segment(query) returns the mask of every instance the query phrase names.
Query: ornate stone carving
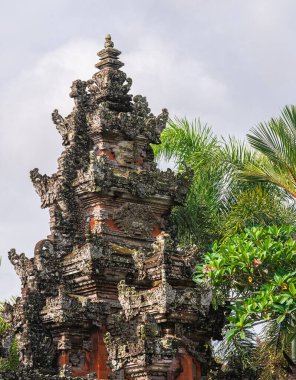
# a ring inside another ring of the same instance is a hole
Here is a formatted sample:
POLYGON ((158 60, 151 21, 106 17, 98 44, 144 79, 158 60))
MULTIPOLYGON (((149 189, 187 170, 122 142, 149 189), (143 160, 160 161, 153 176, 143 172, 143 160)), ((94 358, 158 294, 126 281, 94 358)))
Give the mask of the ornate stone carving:
POLYGON ((9 252, 9 259, 13 265, 16 272, 20 278, 22 282, 22 285, 26 285, 27 279, 33 268, 33 260, 27 258, 24 253, 20 254, 16 253, 15 249, 11 249, 9 252))
POLYGON ((122 207, 114 212, 113 218, 122 231, 131 236, 138 237, 150 237, 152 229, 157 225, 158 220, 152 211, 151 207, 137 204, 129 203, 125 203, 122 207))
POLYGON ((72 141, 74 136, 73 135, 73 129, 71 128, 71 124, 69 123, 59 114, 57 109, 55 109, 52 114, 52 119, 58 131, 61 135, 63 140, 63 145, 65 146, 70 144, 70 141, 72 141))
POLYGON ((47 380, 99 378, 103 380, 116 379, 161 380, 165 378, 177 379, 182 370, 182 358, 185 354, 192 363, 201 363, 205 373, 210 362, 210 352, 203 346, 212 336, 219 338, 224 319, 221 310, 215 311, 210 307, 211 291, 197 288, 191 279, 197 255, 195 248, 179 249, 174 236, 169 234, 166 218, 170 213, 172 207, 183 202, 192 177, 188 169, 180 176, 169 170, 163 172, 157 169, 150 144, 160 144, 160 134, 165 127, 168 116, 166 108, 157 117, 152 114, 145 97, 129 94, 132 81, 119 69, 124 65, 119 60, 120 51, 114 48, 111 36, 107 35, 104 49, 98 53, 100 61, 96 66, 99 71, 88 81, 77 80, 73 82, 70 95, 74 102, 74 109, 65 118, 54 109, 52 119, 63 140, 64 150, 58 160, 57 172, 50 176, 40 174, 37 168, 31 171, 32 182, 41 200, 41 207, 48 207, 50 214, 50 236, 36 244, 34 257, 30 259, 12 249, 9 257, 22 281, 22 296, 14 306, 5 304, 4 316, 10 327, 4 340, 7 347, 13 336, 18 338, 21 367, 14 380, 47 380))

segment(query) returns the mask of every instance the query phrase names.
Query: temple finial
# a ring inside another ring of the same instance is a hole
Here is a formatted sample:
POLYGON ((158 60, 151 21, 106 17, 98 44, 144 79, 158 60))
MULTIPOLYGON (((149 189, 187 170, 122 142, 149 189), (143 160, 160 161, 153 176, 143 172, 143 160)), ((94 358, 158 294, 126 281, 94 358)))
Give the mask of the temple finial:
POLYGON ((110 34, 107 34, 105 38, 105 42, 104 47, 107 48, 111 48, 109 47, 113 48, 114 47, 114 43, 113 42, 110 34))
POLYGON ((94 66, 97 68, 101 70, 105 68, 109 68, 118 69, 124 65, 118 58, 118 57, 121 53, 120 51, 114 48, 114 44, 111 38, 111 34, 107 34, 105 38, 104 49, 98 52, 97 54, 100 58, 100 62, 99 62, 94 66))

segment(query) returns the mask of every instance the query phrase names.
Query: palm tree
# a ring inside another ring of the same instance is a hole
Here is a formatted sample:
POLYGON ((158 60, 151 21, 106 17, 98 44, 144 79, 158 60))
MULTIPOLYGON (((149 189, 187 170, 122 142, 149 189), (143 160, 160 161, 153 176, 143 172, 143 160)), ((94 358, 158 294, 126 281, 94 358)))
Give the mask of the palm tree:
POLYGON ((182 244, 195 244, 200 248, 209 245, 211 241, 217 237, 218 225, 219 224, 218 215, 220 204, 219 188, 218 184, 222 176, 221 168, 217 164, 219 159, 220 151, 219 143, 217 138, 206 124, 202 124, 199 119, 190 123, 185 119, 176 119, 175 121, 170 120, 166 128, 161 135, 162 144, 153 146, 154 152, 157 159, 172 160, 175 165, 177 171, 182 172, 188 166, 193 169, 194 175, 192 185, 184 207, 178 207, 173 210, 173 219, 178 228, 178 236, 182 244))
POLYGON ((238 181, 236 174, 238 168, 242 169, 245 164, 255 164, 257 159, 252 151, 243 143, 233 138, 219 140, 206 124, 202 124, 200 120, 196 120, 191 123, 186 119, 169 120, 167 127, 161 135, 161 144, 153 146, 154 152, 157 159, 172 160, 177 171, 183 171, 187 165, 192 169, 194 174, 191 188, 188 194, 185 205, 176 207, 173 211, 172 216, 174 222, 177 226, 177 235, 181 244, 195 244, 202 251, 207 250, 213 241, 255 225, 280 224, 290 224, 295 215, 282 200, 284 195, 272 184, 244 181, 238 181))

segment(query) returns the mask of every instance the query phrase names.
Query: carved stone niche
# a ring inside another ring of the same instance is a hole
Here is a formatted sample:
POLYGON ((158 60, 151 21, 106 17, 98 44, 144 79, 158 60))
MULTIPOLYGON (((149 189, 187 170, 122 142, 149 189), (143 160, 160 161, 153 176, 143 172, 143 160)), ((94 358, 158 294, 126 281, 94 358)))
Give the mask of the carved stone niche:
POLYGON ((127 202, 121 207, 113 213, 113 218, 117 226, 127 235, 140 237, 147 238, 151 236, 151 233, 154 227, 156 227, 159 223, 158 219, 152 211, 152 207, 140 204, 136 204, 127 202))

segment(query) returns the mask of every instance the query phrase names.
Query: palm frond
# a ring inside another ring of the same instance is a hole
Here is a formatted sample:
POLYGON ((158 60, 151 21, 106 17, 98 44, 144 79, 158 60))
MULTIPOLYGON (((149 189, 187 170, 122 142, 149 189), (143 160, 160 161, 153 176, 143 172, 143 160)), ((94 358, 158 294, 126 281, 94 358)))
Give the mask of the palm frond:
POLYGON ((295 183, 294 179, 289 170, 284 170, 279 166, 276 165, 267 158, 268 157, 261 156, 261 159, 256 163, 249 163, 244 165, 244 168, 238 171, 238 176, 242 179, 247 180, 253 182, 271 182, 281 187, 290 194, 294 197, 296 197, 296 192, 295 183))
POLYGON ((230 207, 224 220, 223 229, 223 237, 226 238, 233 235, 233 234, 242 232, 245 228, 249 228, 254 226, 283 225, 290 225, 294 224, 296 217, 295 211, 289 202, 285 202, 281 194, 274 191, 258 184, 256 184, 256 187, 247 189, 236 195, 236 202, 230 207))
POLYGON ((294 138, 296 138, 296 107, 295 105, 291 105, 289 106, 285 106, 281 114, 283 120, 289 131, 294 138))
POLYGON ((161 145, 153 145, 154 154, 157 160, 163 159, 168 160, 172 159, 179 164, 184 161, 189 164, 190 164, 206 160, 209 155, 213 155, 217 149, 218 143, 218 139, 213 133, 210 127, 205 124, 202 124, 199 119, 189 122, 186 118, 180 119, 175 117, 175 120, 169 120, 166 128, 161 135, 161 145))
POLYGON ((226 139, 222 138, 222 151, 225 162, 230 163, 233 165, 239 164, 239 165, 252 161, 253 157, 253 153, 249 148, 245 142, 240 140, 235 137, 229 135, 228 139, 226 139))
POLYGON ((272 118, 268 123, 260 123, 257 127, 252 129, 250 134, 246 135, 250 144, 255 150, 261 154, 261 159, 256 163, 252 163, 246 164, 244 168, 241 172, 243 178, 253 181, 267 181, 272 182, 283 188, 294 197, 296 197, 296 106, 286 106, 283 110, 280 117, 276 119, 272 118))

